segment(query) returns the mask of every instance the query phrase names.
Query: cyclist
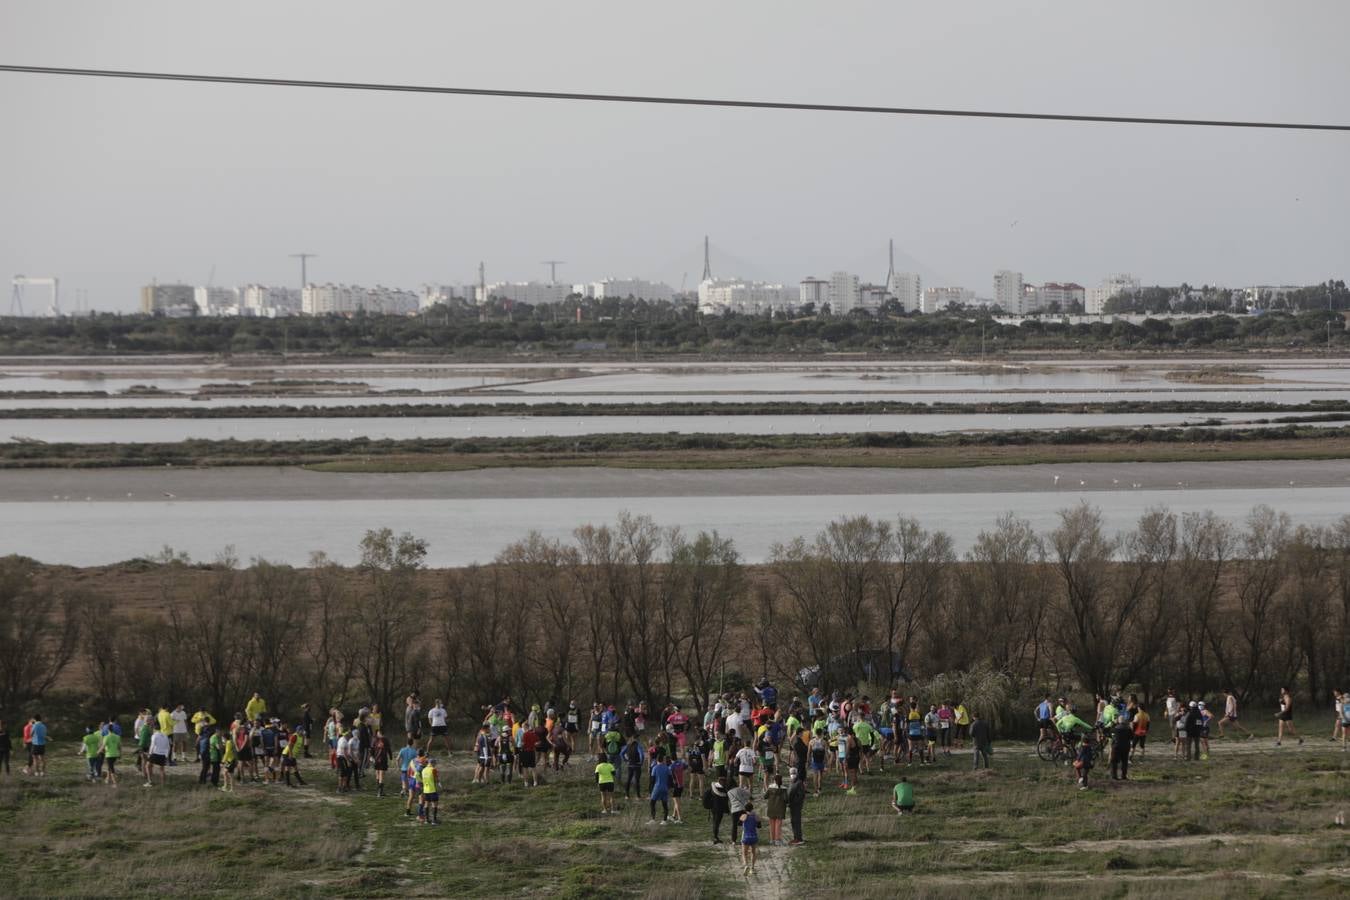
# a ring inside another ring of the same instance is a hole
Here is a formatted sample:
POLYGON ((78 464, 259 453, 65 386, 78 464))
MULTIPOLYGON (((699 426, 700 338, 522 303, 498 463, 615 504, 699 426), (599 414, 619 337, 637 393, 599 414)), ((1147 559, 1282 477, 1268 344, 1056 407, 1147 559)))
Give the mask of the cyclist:
POLYGON ((1075 706, 1070 704, 1056 720, 1056 727, 1067 746, 1072 747, 1078 743, 1079 737, 1093 733, 1094 727, 1077 716, 1075 706))

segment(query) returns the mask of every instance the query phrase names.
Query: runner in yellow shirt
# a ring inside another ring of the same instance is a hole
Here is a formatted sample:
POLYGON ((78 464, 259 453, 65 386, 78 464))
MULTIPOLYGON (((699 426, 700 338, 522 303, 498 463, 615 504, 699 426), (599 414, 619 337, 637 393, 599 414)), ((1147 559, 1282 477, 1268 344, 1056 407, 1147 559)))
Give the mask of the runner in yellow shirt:
POLYGON ((601 814, 614 814, 613 801, 615 785, 615 767, 604 754, 598 754, 597 759, 597 764, 594 770, 601 796, 601 814))
POLYGON ((436 762, 435 758, 428 758, 418 777, 421 784, 423 812, 422 821, 429 825, 439 825, 438 804, 439 799, 436 762))
POLYGON ((966 740, 969 734, 969 727, 971 722, 969 713, 962 700, 958 702, 954 709, 956 730, 955 737, 955 745, 958 750, 964 749, 966 740))

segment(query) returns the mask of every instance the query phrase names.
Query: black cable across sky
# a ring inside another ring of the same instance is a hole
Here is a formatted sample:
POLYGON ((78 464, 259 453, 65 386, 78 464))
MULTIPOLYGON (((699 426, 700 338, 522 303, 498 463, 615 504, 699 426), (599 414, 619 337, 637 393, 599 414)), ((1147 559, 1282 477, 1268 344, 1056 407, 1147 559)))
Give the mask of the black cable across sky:
POLYGON ((118 70, 111 70, 0 64, 0 72, 124 79, 381 92, 435 94, 562 101, 574 101, 681 106, 892 115, 1065 122, 1344 132, 1350 131, 1349 124, 1309 123, 1047 113, 957 109, 919 108, 861 105, 589 93, 330 81, 118 70))

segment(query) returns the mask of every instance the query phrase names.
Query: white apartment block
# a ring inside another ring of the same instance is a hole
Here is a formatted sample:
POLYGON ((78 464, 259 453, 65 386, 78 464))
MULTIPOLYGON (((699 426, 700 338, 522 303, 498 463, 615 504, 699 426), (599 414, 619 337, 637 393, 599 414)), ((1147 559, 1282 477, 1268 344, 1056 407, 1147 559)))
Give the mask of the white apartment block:
POLYGON ((858 276, 844 271, 834 271, 830 276, 829 299, 832 315, 847 315, 860 305, 860 289, 858 276))
POLYGON ((302 307, 301 292, 292 288, 255 284, 249 284, 240 289, 240 314, 247 315, 273 317, 300 314, 302 307))
POLYGON ((1106 301, 1120 294, 1137 292, 1140 288, 1140 279, 1128 274, 1122 273, 1109 276, 1102 281, 1099 287, 1088 289, 1085 295, 1085 310, 1087 314, 1099 315, 1103 314, 1106 301))
POLYGON ((566 299, 572 291, 572 285, 559 283, 530 282, 496 282, 475 288, 474 299, 477 304, 481 305, 494 298, 533 306, 558 303, 566 299))
POLYGON ((625 279, 608 278, 586 285, 582 294, 598 300, 615 298, 624 299, 629 297, 656 302, 669 302, 673 300, 674 290, 667 284, 635 278, 625 279))
POLYGON ((887 287, 880 285, 865 284, 859 286, 858 295, 858 308, 877 314, 891 297, 890 292, 887 287))
POLYGON ((307 285, 302 292, 301 308, 305 315, 347 315, 363 311, 374 314, 403 315, 415 313, 420 305, 418 295, 412 292, 378 286, 371 288, 352 285, 325 284, 321 285, 307 285))
POLYGON ((955 286, 929 287, 923 291, 920 312, 927 314, 944 311, 953 303, 965 305, 975 301, 975 291, 955 286))
POLYGON ((1022 272, 1006 270, 997 271, 994 277, 994 302, 1006 312, 1013 314, 1024 314, 1028 312, 1022 272))
POLYGON ((199 315, 212 316, 234 315, 239 312, 240 302, 240 294, 236 288, 196 286, 194 290, 195 304, 199 315))
POLYGON ((809 303, 813 303, 817 309, 829 302, 829 282, 809 276, 799 283, 798 294, 799 303, 803 306, 809 303))
POLYGON ((699 311, 706 314, 724 314, 728 313, 754 315, 766 313, 788 312, 796 308, 798 300, 793 291, 780 284, 732 279, 720 280, 714 279, 702 282, 699 286, 699 311))
POLYGON ((147 314, 174 315, 191 315, 196 313, 197 306, 194 287, 186 284, 156 284, 143 286, 141 293, 141 312, 147 314))
POLYGON ((1075 303, 1085 308, 1086 298, 1086 292, 1082 286, 1072 282, 1064 283, 1049 282, 1041 285, 1036 289, 1037 297, 1036 307, 1043 310, 1048 308, 1053 304, 1058 304, 1058 309, 1063 312, 1068 312, 1075 303))
POLYGON ((902 272, 891 273, 888 279, 887 290, 890 296, 895 298, 901 305, 905 312, 911 312, 922 311, 923 290, 920 276, 914 273, 902 272))
POLYGON ((420 308, 424 310, 439 304, 453 305, 455 301, 467 301, 474 296, 476 285, 423 284, 419 292, 419 300, 420 308))

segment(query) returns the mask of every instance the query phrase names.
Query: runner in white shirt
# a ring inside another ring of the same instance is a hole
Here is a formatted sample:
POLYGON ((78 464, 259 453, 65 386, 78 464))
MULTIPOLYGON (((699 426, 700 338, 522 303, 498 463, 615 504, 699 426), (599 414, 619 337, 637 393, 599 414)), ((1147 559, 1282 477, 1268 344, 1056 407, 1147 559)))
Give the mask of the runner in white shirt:
POLYGON ((756 767, 757 756, 754 750, 748 746, 743 746, 736 754, 736 760, 738 768, 739 782, 740 786, 749 789, 753 789, 753 780, 756 767))
POLYGON ((174 757, 179 757, 187 753, 189 741, 188 716, 183 705, 179 704, 170 714, 173 721, 172 730, 173 751, 174 757))
POLYGON ((437 736, 441 737, 446 753, 450 751, 448 735, 448 714, 441 701, 438 697, 431 709, 427 713, 427 719, 432 733, 427 744, 427 751, 429 755, 437 736))
POLYGON ((161 787, 166 783, 166 768, 171 750, 171 738, 156 725, 151 737, 149 756, 145 766, 145 778, 144 787, 152 787, 152 771, 157 767, 159 771, 161 787))

